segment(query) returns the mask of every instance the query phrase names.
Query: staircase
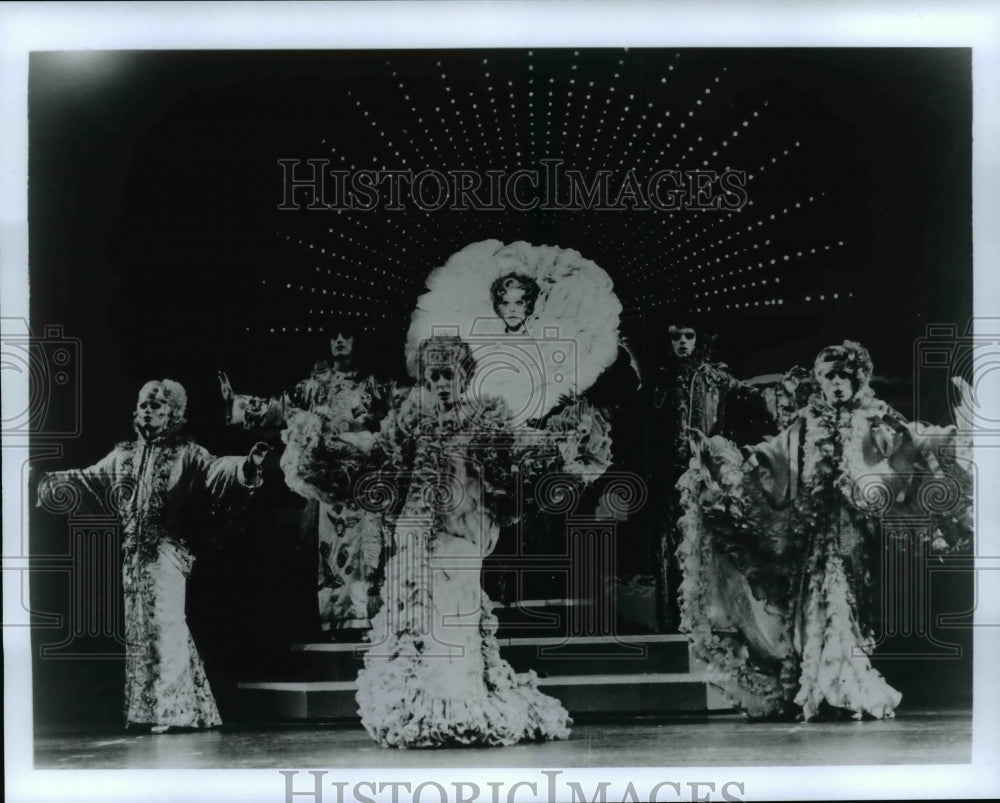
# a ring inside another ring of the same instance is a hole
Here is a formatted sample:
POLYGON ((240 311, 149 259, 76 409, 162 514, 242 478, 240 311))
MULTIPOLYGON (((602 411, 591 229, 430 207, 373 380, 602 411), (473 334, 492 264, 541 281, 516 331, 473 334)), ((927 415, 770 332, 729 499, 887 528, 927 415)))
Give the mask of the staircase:
MULTIPOLYGON (((573 623, 585 620, 589 603, 575 600, 535 600, 494 608, 501 622, 498 637, 502 656, 519 672, 536 671, 540 690, 560 700, 572 715, 613 715, 630 716, 730 709, 718 691, 705 681, 701 668, 691 656, 685 636, 677 634, 646 634, 603 636, 574 635, 573 623)), ((255 720, 358 719, 355 681, 367 643, 295 643, 277 665, 268 669, 266 675, 238 683, 237 702, 243 718, 255 720)))

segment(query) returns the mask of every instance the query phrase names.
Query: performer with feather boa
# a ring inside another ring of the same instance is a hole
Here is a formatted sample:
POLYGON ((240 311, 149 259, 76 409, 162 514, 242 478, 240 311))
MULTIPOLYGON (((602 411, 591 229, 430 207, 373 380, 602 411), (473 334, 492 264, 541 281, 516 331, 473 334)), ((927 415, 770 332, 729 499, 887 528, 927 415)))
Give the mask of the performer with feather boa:
POLYGON ((571 250, 490 241, 469 246, 432 273, 412 319, 406 350, 410 370, 419 383, 385 421, 376 447, 387 457, 380 488, 395 500, 389 513, 394 550, 386 565, 382 609, 373 621, 372 644, 359 677, 357 697, 363 725, 379 744, 404 748, 466 745, 495 746, 568 737, 571 722, 562 704, 537 690, 533 673, 519 676, 501 656, 495 635, 498 623, 480 578, 484 558, 495 548, 501 525, 513 522, 523 508, 518 496, 524 484, 560 473, 562 481, 585 485, 600 476, 611 461, 608 426, 599 412, 578 397, 617 356, 618 303, 606 273, 571 250))
MULTIPOLYGON (((814 374, 820 390, 780 434, 756 446, 741 449, 721 436, 708 438, 692 429, 693 460, 679 482, 685 511, 680 521, 683 538, 677 552, 684 578, 681 587, 681 629, 690 635, 695 654, 708 665, 709 678, 751 717, 797 716, 808 721, 820 716, 891 717, 901 698, 866 657, 874 647, 876 569, 883 548, 913 548, 912 544, 883 544, 882 519, 888 513, 929 519, 930 549, 939 552, 965 547, 971 532, 971 483, 968 465, 970 442, 967 430, 909 424, 873 394, 868 384, 873 368, 867 350, 856 342, 824 348, 815 361, 814 374), (927 505, 927 484, 949 488, 948 504, 927 505)), ((955 379, 964 397, 955 412, 960 425, 971 421, 968 385, 955 379)))

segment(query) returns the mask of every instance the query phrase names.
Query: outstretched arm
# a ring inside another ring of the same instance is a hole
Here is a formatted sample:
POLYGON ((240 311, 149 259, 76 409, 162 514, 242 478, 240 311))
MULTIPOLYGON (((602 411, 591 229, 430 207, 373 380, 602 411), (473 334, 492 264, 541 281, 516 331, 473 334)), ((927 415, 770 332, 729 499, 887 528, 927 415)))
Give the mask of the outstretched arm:
POLYGON ((86 468, 47 472, 38 484, 38 506, 54 511, 67 512, 73 510, 81 503, 95 510, 103 510, 113 505, 112 494, 116 482, 123 479, 117 469, 117 459, 118 450, 116 449, 94 464, 86 468), (76 496, 75 504, 70 505, 70 496, 76 496))
POLYGON ((925 425, 918 422, 907 425, 911 448, 917 451, 926 451, 939 453, 942 448, 946 448, 953 453, 956 458, 967 460, 971 458, 973 431, 977 405, 974 392, 968 382, 960 377, 952 377, 952 383, 959 391, 959 402, 953 409, 955 424, 943 427, 925 425))
POLYGON ((744 446, 740 450, 746 460, 748 468, 756 469, 761 488, 774 506, 781 508, 786 506, 798 493, 799 478, 798 471, 798 455, 802 433, 802 419, 796 417, 786 428, 777 434, 753 446, 744 446))
POLYGON ((223 497, 237 487, 244 489, 254 490, 262 485, 261 466, 271 448, 267 443, 259 442, 253 446, 248 455, 242 456, 229 456, 214 458, 205 450, 200 447, 197 458, 204 473, 204 483, 210 494, 216 498, 223 497))

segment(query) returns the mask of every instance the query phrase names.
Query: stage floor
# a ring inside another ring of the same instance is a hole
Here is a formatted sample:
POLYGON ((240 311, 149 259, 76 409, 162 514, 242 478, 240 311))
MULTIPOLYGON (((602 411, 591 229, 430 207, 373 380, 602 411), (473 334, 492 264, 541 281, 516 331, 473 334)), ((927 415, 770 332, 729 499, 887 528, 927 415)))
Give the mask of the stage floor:
POLYGON ((117 729, 35 732, 35 769, 286 769, 478 767, 650 767, 826 765, 959 764, 970 762, 972 738, 971 709, 954 708, 934 710, 900 710, 896 719, 886 721, 798 723, 752 723, 732 713, 626 721, 578 720, 568 741, 488 749, 401 750, 378 748, 357 723, 293 723, 252 726, 231 725, 207 732, 131 735, 117 729))

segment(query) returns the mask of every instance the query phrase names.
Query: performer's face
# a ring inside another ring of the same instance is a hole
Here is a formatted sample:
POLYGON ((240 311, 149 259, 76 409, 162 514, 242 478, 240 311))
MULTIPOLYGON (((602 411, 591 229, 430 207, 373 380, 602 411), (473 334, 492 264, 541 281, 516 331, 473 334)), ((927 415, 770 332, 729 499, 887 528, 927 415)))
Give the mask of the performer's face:
POLYGON ((496 308, 497 313, 504 321, 509 330, 516 331, 522 327, 528 315, 531 311, 525 298, 525 290, 515 285, 507 288, 497 303, 496 308))
POLYGON ((166 401, 162 388, 159 384, 149 383, 140 390, 137 403, 137 423, 146 437, 152 437, 162 432, 168 424, 170 415, 170 408, 166 401))
POLYGON ((848 371, 835 363, 821 363, 816 371, 816 375, 822 392, 827 402, 833 405, 842 405, 849 401, 853 396, 855 392, 853 375, 848 371))
POLYGON ((696 340, 696 333, 694 329, 689 327, 682 327, 671 332, 671 343, 673 351, 676 357, 684 359, 690 356, 695 348, 696 340))
POLYGON ((354 337, 337 331, 330 339, 330 346, 331 354, 334 359, 349 359, 353 356, 354 337))
POLYGON ((457 400, 460 392, 461 370, 451 364, 435 364, 426 366, 424 370, 425 386, 433 397, 441 404, 446 407, 452 406, 457 400))

